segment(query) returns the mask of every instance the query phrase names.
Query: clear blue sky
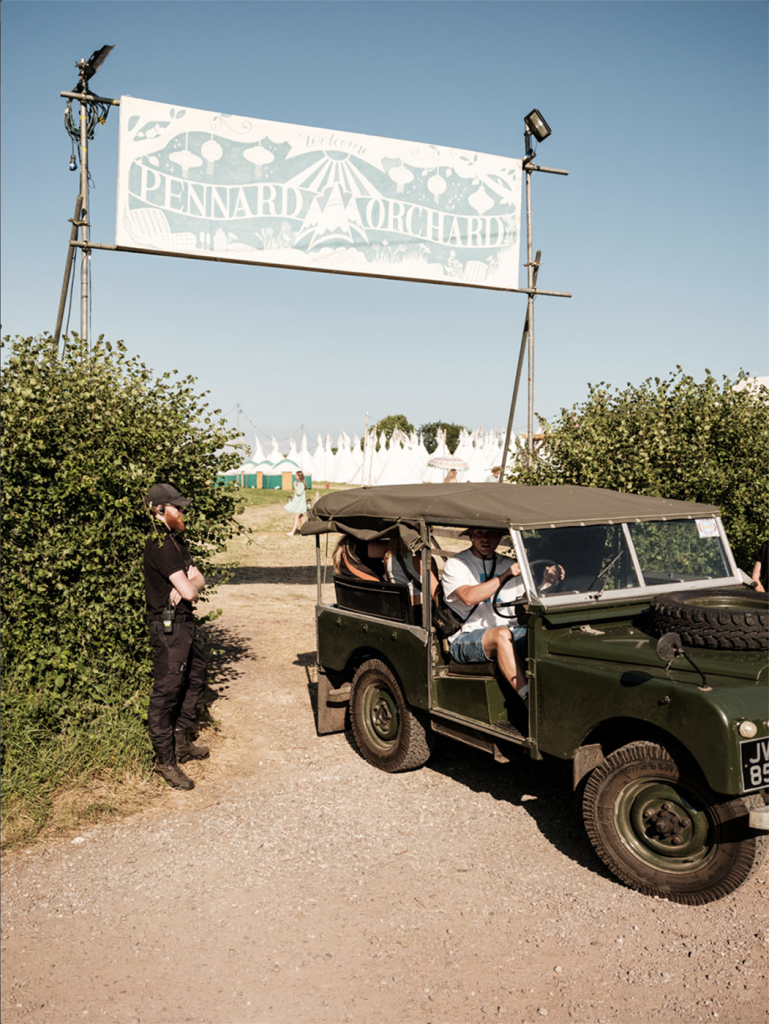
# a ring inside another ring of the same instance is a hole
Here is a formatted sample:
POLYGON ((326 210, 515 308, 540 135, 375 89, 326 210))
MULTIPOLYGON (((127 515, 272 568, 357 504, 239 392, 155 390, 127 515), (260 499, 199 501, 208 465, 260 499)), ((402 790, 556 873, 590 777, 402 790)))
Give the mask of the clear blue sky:
MULTIPOLYGON (((547 417, 586 398, 588 382, 632 383, 682 367, 691 374, 768 374, 767 364, 767 26, 769 7, 764 0, 603 0, 511 0, 294 2, 5 0, 2 4, 2 333, 28 335, 54 329, 78 176, 69 172, 70 145, 62 121, 65 102, 58 94, 76 83, 75 61, 108 42, 116 47, 93 81, 95 92, 116 98, 123 94, 222 112, 437 144, 516 157, 523 156, 522 118, 533 106, 540 108, 554 132, 538 149, 541 163, 570 170, 569 178, 538 174, 533 181, 534 246, 544 251, 539 287, 573 292, 573 299, 541 298, 536 301, 535 410, 547 417)), ((416 425, 438 418, 488 428, 506 424, 525 307, 523 295, 123 253, 94 252, 92 333, 123 340, 154 370, 192 373, 234 423, 236 402, 261 431, 284 439, 302 423, 309 434, 362 431, 364 420, 402 411, 416 425)), ((91 240, 114 243, 118 113, 114 111, 91 145, 91 240)), ((525 385, 515 427, 526 428, 525 385)), ((80 329, 77 302, 70 327, 80 329)))

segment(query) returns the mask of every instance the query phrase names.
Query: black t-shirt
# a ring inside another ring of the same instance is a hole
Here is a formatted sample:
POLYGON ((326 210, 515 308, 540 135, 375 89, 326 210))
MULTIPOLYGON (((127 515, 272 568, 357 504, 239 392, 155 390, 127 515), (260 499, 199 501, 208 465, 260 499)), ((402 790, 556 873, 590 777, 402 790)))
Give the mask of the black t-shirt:
MULTIPOLYGON (((193 561, 186 545, 177 538, 163 525, 159 523, 158 532, 154 531, 146 540, 144 554, 144 574, 147 605, 150 613, 160 613, 167 608, 172 587, 169 579, 172 574, 178 571, 186 572, 193 561)), ((182 599, 177 606, 178 611, 192 612, 192 603, 182 599)))
POLYGON ((769 590, 769 541, 765 541, 762 545, 756 558, 756 561, 760 562, 761 566, 760 575, 760 581, 765 590, 769 590))

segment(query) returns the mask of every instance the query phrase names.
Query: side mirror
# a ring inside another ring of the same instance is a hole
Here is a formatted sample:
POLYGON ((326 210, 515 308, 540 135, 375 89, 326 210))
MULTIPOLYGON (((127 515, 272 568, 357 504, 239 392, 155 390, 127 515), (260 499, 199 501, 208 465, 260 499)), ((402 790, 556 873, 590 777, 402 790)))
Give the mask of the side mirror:
POLYGON ((674 632, 668 632, 659 639, 656 648, 657 657, 669 667, 674 658, 682 652, 682 644, 680 636, 674 632))

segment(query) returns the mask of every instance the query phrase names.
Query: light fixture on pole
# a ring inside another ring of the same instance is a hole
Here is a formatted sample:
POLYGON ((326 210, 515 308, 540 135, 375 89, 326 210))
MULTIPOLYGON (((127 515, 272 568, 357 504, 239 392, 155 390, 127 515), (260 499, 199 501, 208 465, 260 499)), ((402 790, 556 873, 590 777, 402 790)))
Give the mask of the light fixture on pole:
POLYGON ((525 130, 527 135, 532 135, 536 138, 537 142, 542 142, 552 134, 551 129, 538 109, 534 108, 529 114, 524 117, 525 130))
POLYGON ((87 61, 82 59, 76 63, 79 73, 79 81, 72 91, 83 93, 87 92, 87 84, 90 79, 99 69, 114 48, 114 45, 106 45, 93 52, 87 61))

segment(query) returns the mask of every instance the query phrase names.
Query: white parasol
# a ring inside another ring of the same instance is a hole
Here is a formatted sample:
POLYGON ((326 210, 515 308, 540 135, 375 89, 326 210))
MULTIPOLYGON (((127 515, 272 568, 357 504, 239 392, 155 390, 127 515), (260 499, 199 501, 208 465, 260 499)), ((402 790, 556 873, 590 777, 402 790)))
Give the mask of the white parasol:
POLYGON ((464 469, 468 467, 468 462, 461 458, 452 456, 438 456, 428 460, 428 465, 443 469, 464 469))

